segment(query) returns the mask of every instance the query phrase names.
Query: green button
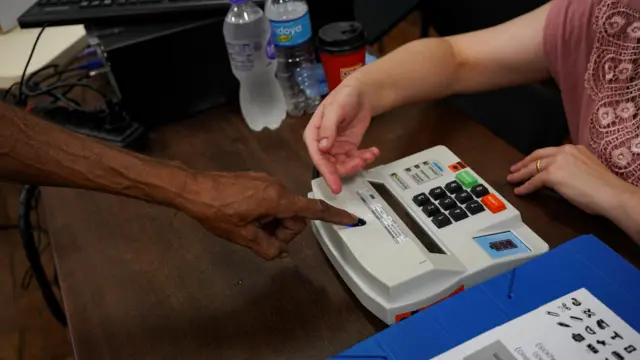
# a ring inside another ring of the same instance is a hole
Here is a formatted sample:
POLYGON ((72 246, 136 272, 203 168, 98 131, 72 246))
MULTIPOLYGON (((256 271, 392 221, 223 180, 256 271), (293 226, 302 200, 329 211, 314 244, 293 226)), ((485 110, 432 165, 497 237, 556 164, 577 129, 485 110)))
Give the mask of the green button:
POLYGON ((472 187, 478 184, 478 181, 469 171, 465 170, 464 171, 458 172, 456 175, 456 179, 467 189, 472 187))

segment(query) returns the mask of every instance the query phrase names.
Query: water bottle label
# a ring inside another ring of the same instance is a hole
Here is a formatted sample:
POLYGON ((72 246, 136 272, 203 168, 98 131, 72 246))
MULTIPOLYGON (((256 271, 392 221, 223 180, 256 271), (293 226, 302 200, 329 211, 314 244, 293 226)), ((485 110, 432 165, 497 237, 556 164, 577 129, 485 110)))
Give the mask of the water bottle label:
POLYGON ((276 58, 276 52, 274 44, 272 38, 270 37, 267 42, 266 49, 266 55, 269 60, 275 60, 276 58))
POLYGON ((250 72, 256 67, 267 67, 275 57, 275 49, 270 38, 264 46, 263 45, 261 40, 251 41, 227 41, 226 43, 231 65, 235 71, 250 72))
POLYGON ((272 33, 273 39, 276 46, 287 47, 296 46, 305 42, 311 38, 312 34, 311 22, 308 11, 305 15, 297 19, 289 21, 271 21, 272 33))

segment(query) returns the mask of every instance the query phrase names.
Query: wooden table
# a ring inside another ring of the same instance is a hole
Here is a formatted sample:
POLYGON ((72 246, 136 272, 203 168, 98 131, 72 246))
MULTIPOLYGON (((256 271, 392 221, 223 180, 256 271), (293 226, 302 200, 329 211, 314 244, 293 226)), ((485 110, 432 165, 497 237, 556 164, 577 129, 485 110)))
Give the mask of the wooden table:
MULTIPOLYGON (((128 199, 76 190, 44 189, 43 197, 74 347, 79 360, 123 359, 320 359, 338 353, 384 328, 384 324, 372 316, 354 297, 333 270, 309 229, 292 244, 290 259, 266 263, 246 250, 210 235, 191 219, 176 211, 128 199)), ((389 162, 439 144, 445 144, 521 211, 525 222, 553 247, 584 233, 594 233, 638 266, 640 262, 640 248, 606 220, 588 216, 557 197, 542 195, 524 199, 515 197, 505 179, 510 166, 523 156, 479 125, 443 104, 429 104, 397 110, 374 120, 364 145, 377 145, 383 152, 377 164, 389 162)), ((277 132, 254 133, 247 128, 235 109, 221 108, 159 130, 152 135, 149 152, 153 156, 180 161, 195 169, 225 171, 259 170, 267 172, 283 180, 292 191, 305 195, 310 188, 311 165, 301 137, 307 119, 288 119, 277 132)))

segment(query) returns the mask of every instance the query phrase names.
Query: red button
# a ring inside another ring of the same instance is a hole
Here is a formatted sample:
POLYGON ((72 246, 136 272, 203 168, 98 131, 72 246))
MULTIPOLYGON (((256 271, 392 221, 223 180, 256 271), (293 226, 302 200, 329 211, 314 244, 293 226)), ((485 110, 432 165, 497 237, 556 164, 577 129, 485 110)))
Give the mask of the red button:
POLYGON ((505 205, 497 196, 493 194, 491 194, 484 196, 481 200, 481 201, 485 206, 490 211, 495 214, 504 210, 506 210, 506 206, 505 205))
POLYGON ((459 162, 449 165, 448 167, 451 171, 455 173, 466 168, 467 168, 467 166, 463 161, 459 161, 459 162))

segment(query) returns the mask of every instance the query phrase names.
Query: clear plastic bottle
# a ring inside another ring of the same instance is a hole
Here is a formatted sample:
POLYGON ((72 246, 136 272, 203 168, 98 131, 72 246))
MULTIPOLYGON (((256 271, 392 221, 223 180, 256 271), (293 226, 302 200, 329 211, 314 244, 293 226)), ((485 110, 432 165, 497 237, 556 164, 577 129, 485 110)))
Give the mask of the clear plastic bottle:
POLYGON ((271 24, 273 39, 276 49, 278 61, 277 77, 285 95, 289 114, 296 116, 314 112, 320 103, 322 98, 318 94, 318 82, 314 74, 314 70, 316 62, 314 47, 312 41, 312 30, 308 6, 305 0, 267 0, 265 6, 265 13, 271 24))
POLYGON ((284 94, 275 76, 277 66, 275 51, 271 36, 270 25, 262 10, 249 0, 230 0, 231 6, 224 23, 223 31, 233 73, 240 83, 240 104, 244 118, 250 128, 255 131, 259 131, 266 127, 270 129, 277 129, 286 117, 287 108, 284 94))

